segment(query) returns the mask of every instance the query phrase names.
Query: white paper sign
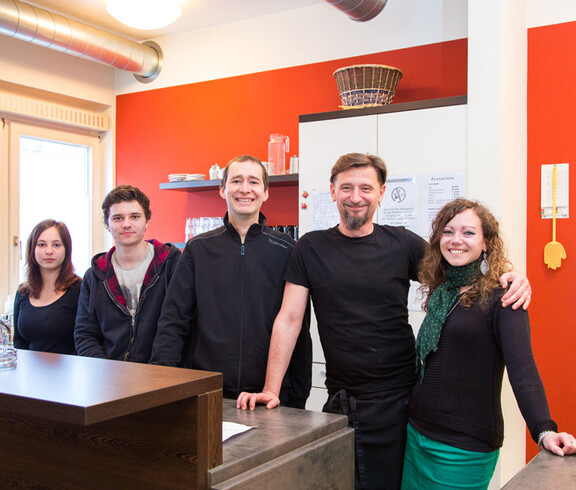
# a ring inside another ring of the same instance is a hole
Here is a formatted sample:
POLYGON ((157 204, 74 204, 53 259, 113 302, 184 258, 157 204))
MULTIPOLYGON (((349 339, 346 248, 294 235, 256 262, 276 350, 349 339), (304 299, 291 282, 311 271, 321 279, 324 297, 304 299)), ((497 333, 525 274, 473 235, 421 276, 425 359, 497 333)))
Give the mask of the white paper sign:
POLYGON ((420 223, 419 200, 420 191, 419 184, 419 177, 416 175, 394 175, 387 178, 386 188, 383 199, 378 212, 378 223, 382 225, 403 226, 419 235, 421 226, 420 223))
POLYGON ((420 235, 427 237, 430 235, 430 225, 440 209, 447 203, 459 197, 465 197, 466 193, 465 180, 465 176, 464 172, 453 172, 451 173, 425 174, 421 176, 421 208, 422 210, 420 235))
POLYGON ((313 219, 312 230, 322 230, 334 227, 339 224, 340 220, 338 209, 336 204, 333 200, 329 191, 312 191, 312 210, 313 214, 312 219, 313 219))

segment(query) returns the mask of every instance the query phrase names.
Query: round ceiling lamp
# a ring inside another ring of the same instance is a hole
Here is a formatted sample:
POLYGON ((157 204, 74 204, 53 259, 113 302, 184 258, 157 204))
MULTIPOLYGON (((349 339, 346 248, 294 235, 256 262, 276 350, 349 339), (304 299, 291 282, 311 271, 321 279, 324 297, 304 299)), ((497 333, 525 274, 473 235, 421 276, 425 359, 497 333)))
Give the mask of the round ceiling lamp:
POLYGON ((183 14, 178 0, 109 0, 106 7, 107 11, 115 18, 122 23, 130 27, 144 30, 161 28, 174 22, 183 14))

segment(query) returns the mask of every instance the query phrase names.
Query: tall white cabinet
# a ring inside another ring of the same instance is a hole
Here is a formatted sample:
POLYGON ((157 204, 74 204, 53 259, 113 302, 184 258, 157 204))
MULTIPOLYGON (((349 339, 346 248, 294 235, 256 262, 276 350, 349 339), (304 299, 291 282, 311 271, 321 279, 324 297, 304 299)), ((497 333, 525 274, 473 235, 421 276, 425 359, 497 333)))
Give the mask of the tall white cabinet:
MULTIPOLYGON (((341 155, 353 152, 377 154, 387 163, 389 175, 410 173, 415 174, 467 171, 467 115, 466 96, 411 103, 395 104, 376 108, 358 109, 300 116, 299 133, 300 168, 299 173, 299 227, 301 235, 319 226, 314 218, 315 196, 329 190, 329 180, 331 167, 341 155)), ((317 331, 316 322, 313 315, 312 334, 314 348, 313 359, 313 388, 306 409, 321 410, 327 396, 325 388, 325 362, 317 331)), ((421 312, 410 312, 410 322, 416 330, 419 326, 423 316, 421 312)), ((336 226, 339 221, 335 218, 329 226, 336 226)))

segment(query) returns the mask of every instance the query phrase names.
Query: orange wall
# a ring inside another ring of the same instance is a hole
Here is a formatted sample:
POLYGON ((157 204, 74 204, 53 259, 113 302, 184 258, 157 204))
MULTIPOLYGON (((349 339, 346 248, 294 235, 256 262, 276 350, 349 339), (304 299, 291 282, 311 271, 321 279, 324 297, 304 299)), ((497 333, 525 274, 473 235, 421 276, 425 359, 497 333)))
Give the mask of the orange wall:
MULTIPOLYGON (((576 326, 574 305, 575 297, 573 281, 576 276, 576 233, 575 220, 576 210, 571 206, 569 219, 557 220, 557 240, 563 244, 568 256, 559 269, 551 270, 543 262, 544 245, 552 239, 552 221, 540 219, 540 168, 541 164, 570 163, 570 192, 574 192, 576 152, 576 65, 573 60, 576 47, 576 22, 562 24, 530 29, 528 36, 528 133, 527 270, 533 289, 533 298, 530 310, 531 326, 534 352, 550 403, 553 417, 558 423, 561 430, 576 432, 575 413, 576 391, 575 376, 576 326)), ((533 444, 529 444, 527 455, 530 459, 537 452, 533 444)))
MULTIPOLYGON (((271 133, 286 134, 292 139, 289 155, 298 154, 298 115, 338 110, 340 101, 335 81, 332 76, 333 71, 341 67, 361 63, 381 63, 399 67, 405 72, 394 102, 421 100, 467 94, 467 39, 454 41, 234 77, 125 95, 117 96, 117 183, 129 183, 140 187, 151 199, 153 215, 147 236, 166 241, 183 241, 185 217, 220 216, 225 212, 225 204, 215 191, 192 193, 180 191, 159 191, 158 184, 166 181, 169 173, 208 173, 210 166, 217 163, 222 166, 235 155, 249 153, 267 161, 267 143, 271 133)), ((263 208, 270 224, 297 224, 298 187, 274 188, 263 208)))

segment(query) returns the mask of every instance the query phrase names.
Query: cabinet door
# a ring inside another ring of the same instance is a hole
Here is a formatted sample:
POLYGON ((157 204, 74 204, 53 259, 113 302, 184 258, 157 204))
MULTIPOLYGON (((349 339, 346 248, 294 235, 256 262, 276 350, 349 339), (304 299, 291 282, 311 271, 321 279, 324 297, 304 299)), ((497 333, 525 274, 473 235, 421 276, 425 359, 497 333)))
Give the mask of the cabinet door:
MULTIPOLYGON (((328 191, 331 168, 341 155, 353 152, 370 153, 375 154, 377 150, 377 115, 301 123, 299 127, 300 168, 299 173, 299 231, 301 235, 313 228, 313 208, 312 203, 314 191, 328 191), (306 192, 308 197, 302 195, 306 192)), ((337 225, 339 221, 335 221, 333 226, 337 225)))
POLYGON ((378 154, 386 163, 389 174, 413 173, 418 174, 442 172, 466 171, 467 165, 467 105, 457 105, 383 114, 378 114, 378 154))

